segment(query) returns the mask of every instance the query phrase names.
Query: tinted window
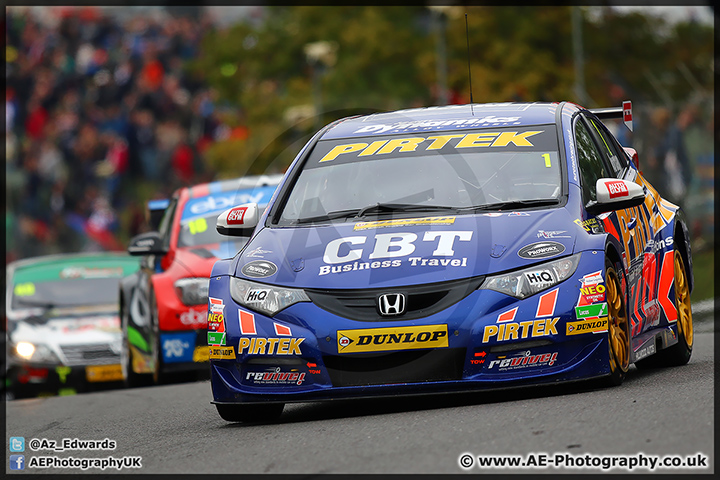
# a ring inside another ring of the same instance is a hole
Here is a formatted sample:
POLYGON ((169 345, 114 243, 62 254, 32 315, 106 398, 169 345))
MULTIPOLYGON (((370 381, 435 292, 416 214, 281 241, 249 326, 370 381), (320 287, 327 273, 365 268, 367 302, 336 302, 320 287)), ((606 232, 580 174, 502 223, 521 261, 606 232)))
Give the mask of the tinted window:
POLYGON ((464 208, 508 201, 559 198, 561 190, 561 177, 555 125, 542 125, 530 127, 501 128, 456 132, 429 132, 321 141, 316 146, 305 164, 281 213, 279 224, 291 224, 345 210, 358 210, 377 204, 407 204, 416 207, 443 207, 464 208))
POLYGON ((603 162, 600 154, 589 132, 582 121, 577 120, 575 126, 575 132, 579 163, 584 203, 596 200, 596 181, 600 178, 606 178, 610 176, 607 171, 603 162))
POLYGON ((624 155, 620 154, 617 148, 618 147, 612 136, 602 124, 594 119, 589 119, 596 132, 600 140, 602 153, 606 155, 608 162, 612 170, 613 176, 619 176, 620 172, 627 166, 624 155))

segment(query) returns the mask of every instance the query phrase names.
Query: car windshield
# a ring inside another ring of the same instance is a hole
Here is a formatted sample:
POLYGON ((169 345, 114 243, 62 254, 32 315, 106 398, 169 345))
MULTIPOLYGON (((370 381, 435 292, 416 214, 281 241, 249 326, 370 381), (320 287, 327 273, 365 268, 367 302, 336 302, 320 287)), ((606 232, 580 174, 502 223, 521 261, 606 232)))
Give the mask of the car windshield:
POLYGON ((215 227, 216 221, 219 213, 213 213, 215 214, 182 220, 178 241, 178 247, 196 246, 221 243, 228 241, 228 237, 218 233, 215 227))
POLYGON ((109 278, 80 278, 49 281, 23 282, 14 285, 10 303, 13 309, 51 308, 83 306, 98 306, 113 305, 117 311, 120 276, 109 278))
POLYGON ((540 125, 531 127, 500 128, 457 132, 426 132, 398 135, 319 141, 298 178, 279 218, 278 225, 288 225, 400 212, 444 212, 451 213, 498 208, 518 209, 557 204, 561 191, 561 174, 555 125, 540 125))

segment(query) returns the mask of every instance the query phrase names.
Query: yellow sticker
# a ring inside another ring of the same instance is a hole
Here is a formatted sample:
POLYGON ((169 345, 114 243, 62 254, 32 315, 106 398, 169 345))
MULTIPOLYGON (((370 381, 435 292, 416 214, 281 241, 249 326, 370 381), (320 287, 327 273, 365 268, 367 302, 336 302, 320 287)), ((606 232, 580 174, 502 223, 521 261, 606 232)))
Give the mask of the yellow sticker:
POLYGON ((208 227, 205 218, 201 217, 191 221, 187 223, 191 234, 194 235, 206 231, 208 227))
POLYGON ((541 156, 545 159, 545 164, 546 168, 551 168, 551 161, 550 154, 548 153, 546 153, 541 156))
POLYGON ((566 327, 566 335, 572 335, 588 333, 603 333, 608 331, 608 317, 602 317, 600 318, 591 319, 574 322, 567 322, 566 327))
POLYGON ((209 348, 209 359, 235 359, 236 357, 234 346, 213 346, 209 348))
POLYGON ((14 287, 14 294, 17 296, 30 296, 34 295, 36 291, 34 283, 28 283, 24 283, 18 284, 14 287))
POLYGON ((422 225, 437 224, 446 225, 453 224, 456 217, 452 216, 447 217, 426 217, 420 218, 398 219, 356 223, 354 226, 354 230, 361 230, 375 228, 399 226, 422 225))
POLYGON ((447 325, 442 324, 438 325, 429 325, 352 330, 337 330, 338 353, 370 352, 448 347, 448 336, 447 325))
MULTIPOLYGON (((211 358, 210 351, 209 347, 205 346, 198 346, 194 348, 193 357, 193 362, 207 362, 211 358)), ((235 358, 234 356, 231 358, 235 358)))

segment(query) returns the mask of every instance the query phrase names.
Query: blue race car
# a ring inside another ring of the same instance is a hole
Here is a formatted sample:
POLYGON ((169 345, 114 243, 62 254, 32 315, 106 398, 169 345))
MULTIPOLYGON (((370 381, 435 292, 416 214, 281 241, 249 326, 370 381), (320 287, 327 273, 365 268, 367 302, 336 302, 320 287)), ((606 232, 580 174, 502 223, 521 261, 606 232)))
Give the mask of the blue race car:
POLYGON ((692 352, 693 332, 690 298, 693 279, 688 231, 680 208, 661 198, 639 172, 637 152, 620 146, 600 120, 617 117, 633 127, 630 101, 621 108, 590 110, 568 102, 481 104, 413 109, 338 120, 319 131, 299 153, 262 215, 254 203, 231 207, 217 218, 219 233, 252 237, 238 256, 214 263, 209 287, 208 324, 213 402, 223 420, 238 421, 276 418, 288 402, 457 391, 535 385, 595 378, 606 384, 619 385, 633 362, 637 367, 686 364, 692 352))

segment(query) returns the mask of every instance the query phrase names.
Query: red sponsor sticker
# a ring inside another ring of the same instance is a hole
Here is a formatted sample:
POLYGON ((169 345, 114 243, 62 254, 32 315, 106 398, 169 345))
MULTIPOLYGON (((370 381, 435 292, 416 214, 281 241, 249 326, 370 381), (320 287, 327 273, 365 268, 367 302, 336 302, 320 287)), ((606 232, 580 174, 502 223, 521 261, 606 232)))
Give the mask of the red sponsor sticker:
POLYGON ((632 120, 632 115, 631 102, 629 101, 624 101, 622 107, 623 105, 623 118, 625 122, 631 122, 632 120))
POLYGON ((610 198, 615 198, 619 197, 628 196, 629 194, 627 186, 621 181, 608 181, 606 183, 609 193, 610 198))
POLYGON ((240 225, 244 223, 243 221, 244 215, 248 207, 238 207, 230 210, 227 217, 227 225, 240 225))

